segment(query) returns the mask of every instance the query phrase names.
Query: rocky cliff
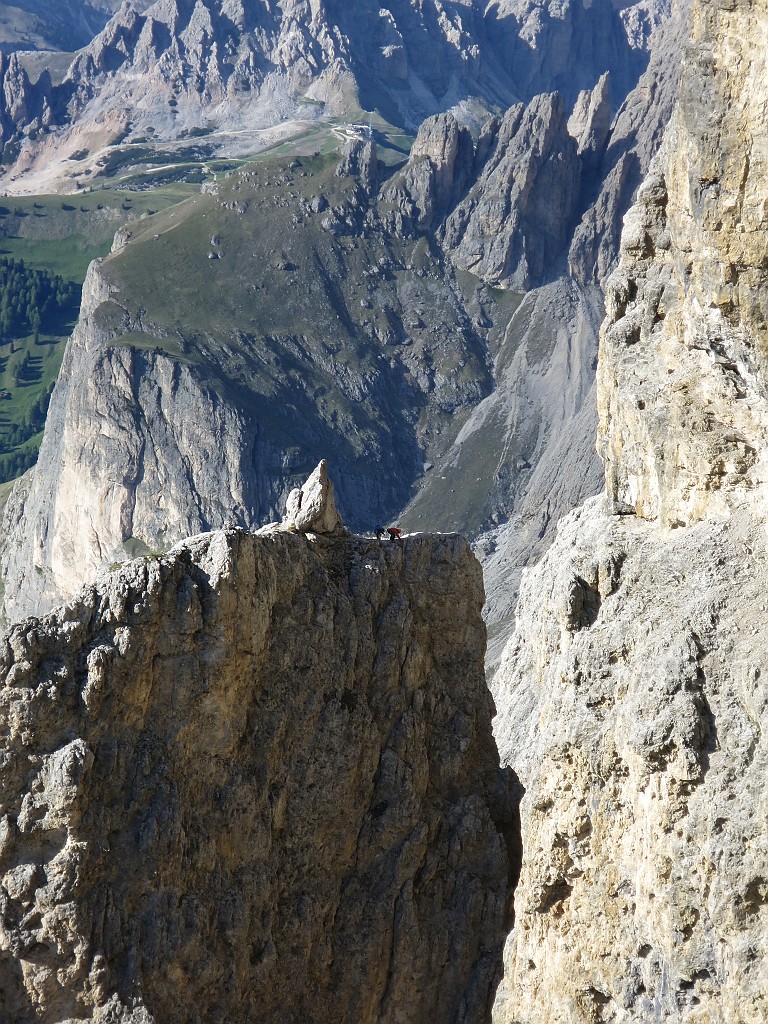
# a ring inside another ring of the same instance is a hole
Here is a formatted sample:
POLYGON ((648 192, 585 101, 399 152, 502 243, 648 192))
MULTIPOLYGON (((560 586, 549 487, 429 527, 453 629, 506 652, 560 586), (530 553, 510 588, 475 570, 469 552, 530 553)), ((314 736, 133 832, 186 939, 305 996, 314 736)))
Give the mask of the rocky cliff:
MULTIPOLYGON (((71 191, 73 168, 65 159, 86 149, 96 156, 115 141, 179 140, 193 133, 237 132, 237 138, 209 138, 214 147, 236 143, 244 153, 262 145, 251 133, 295 117, 306 119, 376 109, 390 122, 415 128, 425 116, 468 102, 498 108, 557 88, 570 106, 581 90, 591 90, 605 70, 612 74, 616 104, 632 89, 646 65, 653 27, 668 14, 666 0, 645 1, 622 10, 608 0, 544 4, 518 3, 487 4, 472 0, 446 6, 438 0, 392 0, 386 7, 366 2, 287 0, 279 4, 246 4, 240 0, 157 0, 153 3, 125 4, 76 56, 64 78, 53 83, 43 74, 36 82, 0 66, 0 143, 7 144, 3 184, 6 189, 29 192, 33 179, 71 191)), ((80 22, 87 15, 86 5, 74 4, 80 22)))
POLYGON ((487 565, 493 659, 509 632, 520 569, 544 550, 556 519, 601 486, 601 468, 593 450, 596 331, 603 314, 601 284, 615 257, 618 223, 651 156, 676 91, 676 34, 685 20, 682 8, 657 34, 666 60, 655 60, 612 122, 610 113, 622 90, 608 71, 578 97, 574 110, 556 93, 542 94, 477 127, 462 109, 428 118, 420 128, 409 159, 394 172, 378 160, 375 144, 351 142, 338 165, 321 157, 268 162, 213 184, 178 209, 121 232, 113 256, 91 271, 82 313, 52 405, 38 470, 15 493, 4 512, 2 571, 9 616, 36 612, 75 590, 99 565, 140 551, 164 549, 184 535, 233 522, 247 527, 275 516, 297 475, 331 451, 341 507, 358 530, 401 514, 408 528, 458 530, 472 534, 487 565))
POLYGON ((67 607, 41 620, 25 620, 0 638, 0 1018, 19 1024, 35 1022, 276 1022, 285 1020, 482 1022, 488 1019, 511 909, 510 879, 518 855, 510 774, 501 772, 490 726, 492 703, 483 679, 482 572, 464 540, 419 536, 387 544, 351 537, 315 501, 324 478, 322 470, 292 499, 293 521, 252 535, 236 530, 195 537, 164 556, 139 558, 88 587, 67 607))
POLYGON ((524 866, 518 896, 517 926, 508 951, 508 977, 495 1009, 499 1022, 764 1021, 768 1013, 768 984, 760 953, 768 923, 768 840, 763 782, 767 766, 765 657, 768 649, 765 456, 766 414, 765 340, 762 313, 768 230, 762 207, 763 170, 758 141, 765 132, 764 84, 756 75, 758 39, 768 26, 765 4, 723 5, 703 0, 695 4, 679 102, 665 144, 625 222, 620 266, 609 282, 598 373, 599 444, 606 466, 606 492, 563 521, 554 547, 523 583, 518 625, 497 678, 498 732, 503 759, 519 768, 527 791, 523 804, 524 866))

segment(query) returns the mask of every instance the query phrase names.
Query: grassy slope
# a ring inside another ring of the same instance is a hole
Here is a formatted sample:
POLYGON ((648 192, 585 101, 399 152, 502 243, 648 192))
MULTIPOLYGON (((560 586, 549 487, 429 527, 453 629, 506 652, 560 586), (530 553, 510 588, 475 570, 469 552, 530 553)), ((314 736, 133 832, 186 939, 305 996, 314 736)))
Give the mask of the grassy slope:
POLYGON ((400 241, 371 225, 364 226, 354 181, 335 175, 338 157, 321 155, 289 163, 272 156, 218 183, 219 195, 203 194, 136 224, 131 242, 102 266, 117 291, 118 306, 100 311, 103 326, 119 330, 124 308, 141 315, 144 332, 116 339, 116 343, 163 350, 198 367, 198 372, 219 392, 255 419, 277 445, 307 451, 306 469, 319 451, 350 466, 372 491, 388 488, 404 504, 426 458, 438 457, 455 436, 469 408, 468 395, 475 401, 489 385, 483 344, 472 334, 457 284, 451 285, 439 258, 425 241, 400 241), (357 224, 346 236, 327 231, 329 208, 343 209, 357 224), (321 195, 328 207, 315 213, 309 204, 321 195), (435 402, 425 392, 440 391, 435 402))
MULTIPOLYGON (((48 270, 80 285, 92 260, 109 252, 116 228, 127 221, 139 220, 199 195, 199 180, 210 180, 234 168, 272 164, 277 157, 286 161, 300 154, 332 155, 327 165, 335 167, 339 140, 331 128, 336 122, 309 123, 302 134, 251 158, 237 161, 208 159, 209 141, 205 138, 185 140, 175 145, 157 146, 150 141, 113 147, 106 166, 111 176, 90 188, 69 196, 10 197, 0 207, 0 254, 23 259, 29 267, 48 270)), ((0 400, 0 481, 14 474, 8 456, 23 455, 26 461, 15 470, 19 473, 34 461, 42 436, 41 432, 18 447, 10 446, 7 428, 24 422, 31 408, 57 377, 65 342, 75 322, 72 318, 42 336, 39 346, 29 337, 0 341, 0 388, 9 390, 12 398, 0 400), (12 370, 27 350, 30 354, 32 370, 22 387, 12 387, 12 370)), ((385 164, 399 161, 409 150, 413 138, 402 134, 376 114, 371 118, 385 164)), ((175 262, 181 283, 187 278, 187 266, 183 258, 175 262)), ((199 284, 186 290, 195 301, 199 293, 199 284)), ((223 321, 231 327, 234 322, 231 309, 223 321)), ((133 281, 142 290, 147 282, 133 281)), ((177 294, 186 294, 183 285, 177 294)))
MULTIPOLYGON (((152 193, 125 192, 121 190, 101 190, 76 196, 46 196, 8 199, 0 209, 0 254, 23 259, 31 268, 48 270, 80 285, 91 260, 108 252, 116 229, 128 219, 138 218, 177 202, 192 192, 191 186, 174 186, 152 193)), ((63 354, 64 343, 71 332, 77 313, 76 305, 51 331, 42 333, 38 344, 29 336, 0 341, 0 390, 7 390, 11 397, 0 400, 0 481, 13 472, 9 456, 24 456, 18 472, 33 462, 43 433, 37 434, 20 446, 13 447, 8 440, 8 427, 28 421, 30 410, 56 379, 63 354), (24 358, 25 351, 30 355, 30 372, 18 387, 13 382, 13 367, 24 358)))

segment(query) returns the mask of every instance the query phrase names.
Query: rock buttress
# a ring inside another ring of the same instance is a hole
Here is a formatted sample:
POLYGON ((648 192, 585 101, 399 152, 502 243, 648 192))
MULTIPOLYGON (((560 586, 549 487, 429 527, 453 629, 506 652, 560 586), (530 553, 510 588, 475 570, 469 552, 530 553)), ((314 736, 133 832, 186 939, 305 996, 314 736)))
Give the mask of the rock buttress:
POLYGON ((599 448, 606 466, 606 493, 562 520, 556 543, 522 585, 518 625, 496 680, 501 758, 519 770, 527 792, 521 805, 524 863, 516 899, 516 937, 510 942, 507 977, 497 1008, 498 1021, 532 1024, 764 1022, 768 1017, 768 979, 762 954, 768 922, 768 813, 764 784, 768 763, 766 467, 768 463, 765 306, 768 229, 764 209, 766 105, 757 41, 768 29, 767 4, 695 2, 678 105, 664 144, 624 222, 620 265, 609 282, 598 370, 599 448))
POLYGON ((0 1018, 16 1021, 224 1022, 481 1022, 489 1016, 508 918, 512 805, 489 725, 494 708, 484 678, 481 568, 458 537, 414 538, 397 545, 345 537, 305 537, 283 532, 258 536, 232 531, 200 536, 159 559, 145 558, 103 577, 62 612, 15 626, 0 640, 0 1018))

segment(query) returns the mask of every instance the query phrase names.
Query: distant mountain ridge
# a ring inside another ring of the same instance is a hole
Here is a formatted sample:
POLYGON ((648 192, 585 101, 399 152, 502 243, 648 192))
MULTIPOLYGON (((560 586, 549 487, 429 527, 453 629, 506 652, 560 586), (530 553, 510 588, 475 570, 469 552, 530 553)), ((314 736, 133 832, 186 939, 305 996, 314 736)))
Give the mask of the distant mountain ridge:
MULTIPOLYGON (((56 0, 55 4, 48 0, 16 0, 0 7, 0 49, 7 51, 18 49, 28 49, 75 50, 88 44, 107 22, 121 7, 123 0, 56 0)), ((150 6, 151 0, 133 0, 133 4, 138 10, 150 6)))
MULTIPOLYGON (((473 97, 490 107, 505 109, 512 102, 557 88, 571 105, 581 90, 592 89, 605 70, 611 73, 616 104, 629 92, 647 63, 650 34, 667 13, 667 0, 652 0, 620 11, 610 0, 549 2, 545 5, 468 0, 449 5, 437 0, 391 0, 386 8, 368 0, 354 4, 333 0, 286 0, 281 4, 235 0, 158 0, 141 12, 127 2, 75 57, 63 81, 55 85, 44 72, 34 83, 16 55, 0 64, 0 137, 6 163, 29 168, 51 134, 64 135, 86 124, 108 120, 113 124, 112 137, 135 138, 151 129, 157 139, 177 138, 193 129, 258 128, 295 116, 303 102, 303 116, 377 109, 393 123, 415 128, 425 117, 473 97)), ((90 8, 69 3, 82 20, 90 8)))

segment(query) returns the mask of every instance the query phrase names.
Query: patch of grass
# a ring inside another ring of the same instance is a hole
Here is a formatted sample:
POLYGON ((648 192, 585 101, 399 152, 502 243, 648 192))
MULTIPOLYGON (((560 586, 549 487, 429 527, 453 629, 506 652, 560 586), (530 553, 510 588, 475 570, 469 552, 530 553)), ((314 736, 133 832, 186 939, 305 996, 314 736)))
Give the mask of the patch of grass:
POLYGON ((148 193, 127 191, 120 189, 101 189, 71 197, 56 195, 29 197, 14 197, 13 202, 0 207, 0 254, 21 258, 32 269, 47 269, 81 286, 91 260, 109 252, 116 231, 120 225, 176 203, 190 194, 191 187, 175 186, 148 193))
MULTIPOLYGON (((405 504, 425 457, 437 459, 455 436, 473 400, 488 392, 490 381, 484 345, 473 332, 464 299, 436 249, 423 240, 398 239, 382 228, 366 227, 368 200, 354 179, 337 177, 338 153, 324 155, 263 158, 216 182, 215 188, 135 224, 129 244, 106 259, 101 269, 113 288, 114 302, 99 311, 99 325, 119 332, 112 344, 130 345, 146 362, 147 373, 158 353, 195 368, 196 377, 254 421, 272 445, 299 450, 311 469, 316 455, 329 455, 362 483, 382 517, 405 504), (143 329, 119 334, 140 319, 143 329), (432 400, 432 379, 444 398, 432 400)), ((360 510, 346 510, 351 524, 360 510)))
POLYGON ((149 193, 109 189, 83 193, 69 199, 57 195, 14 198, 11 205, 0 206, 0 255, 24 260, 26 266, 33 270, 45 270, 59 275, 76 286, 75 301, 54 324, 45 325, 36 343, 33 333, 12 339, 0 337, 0 394, 0 434, 0 481, 10 480, 27 470, 36 460, 42 435, 44 408, 59 371, 66 341, 74 326, 79 306, 79 291, 90 261, 109 252, 115 232, 127 219, 139 221, 190 196, 191 187, 176 185, 149 193), (26 358, 24 373, 16 370, 26 358))

